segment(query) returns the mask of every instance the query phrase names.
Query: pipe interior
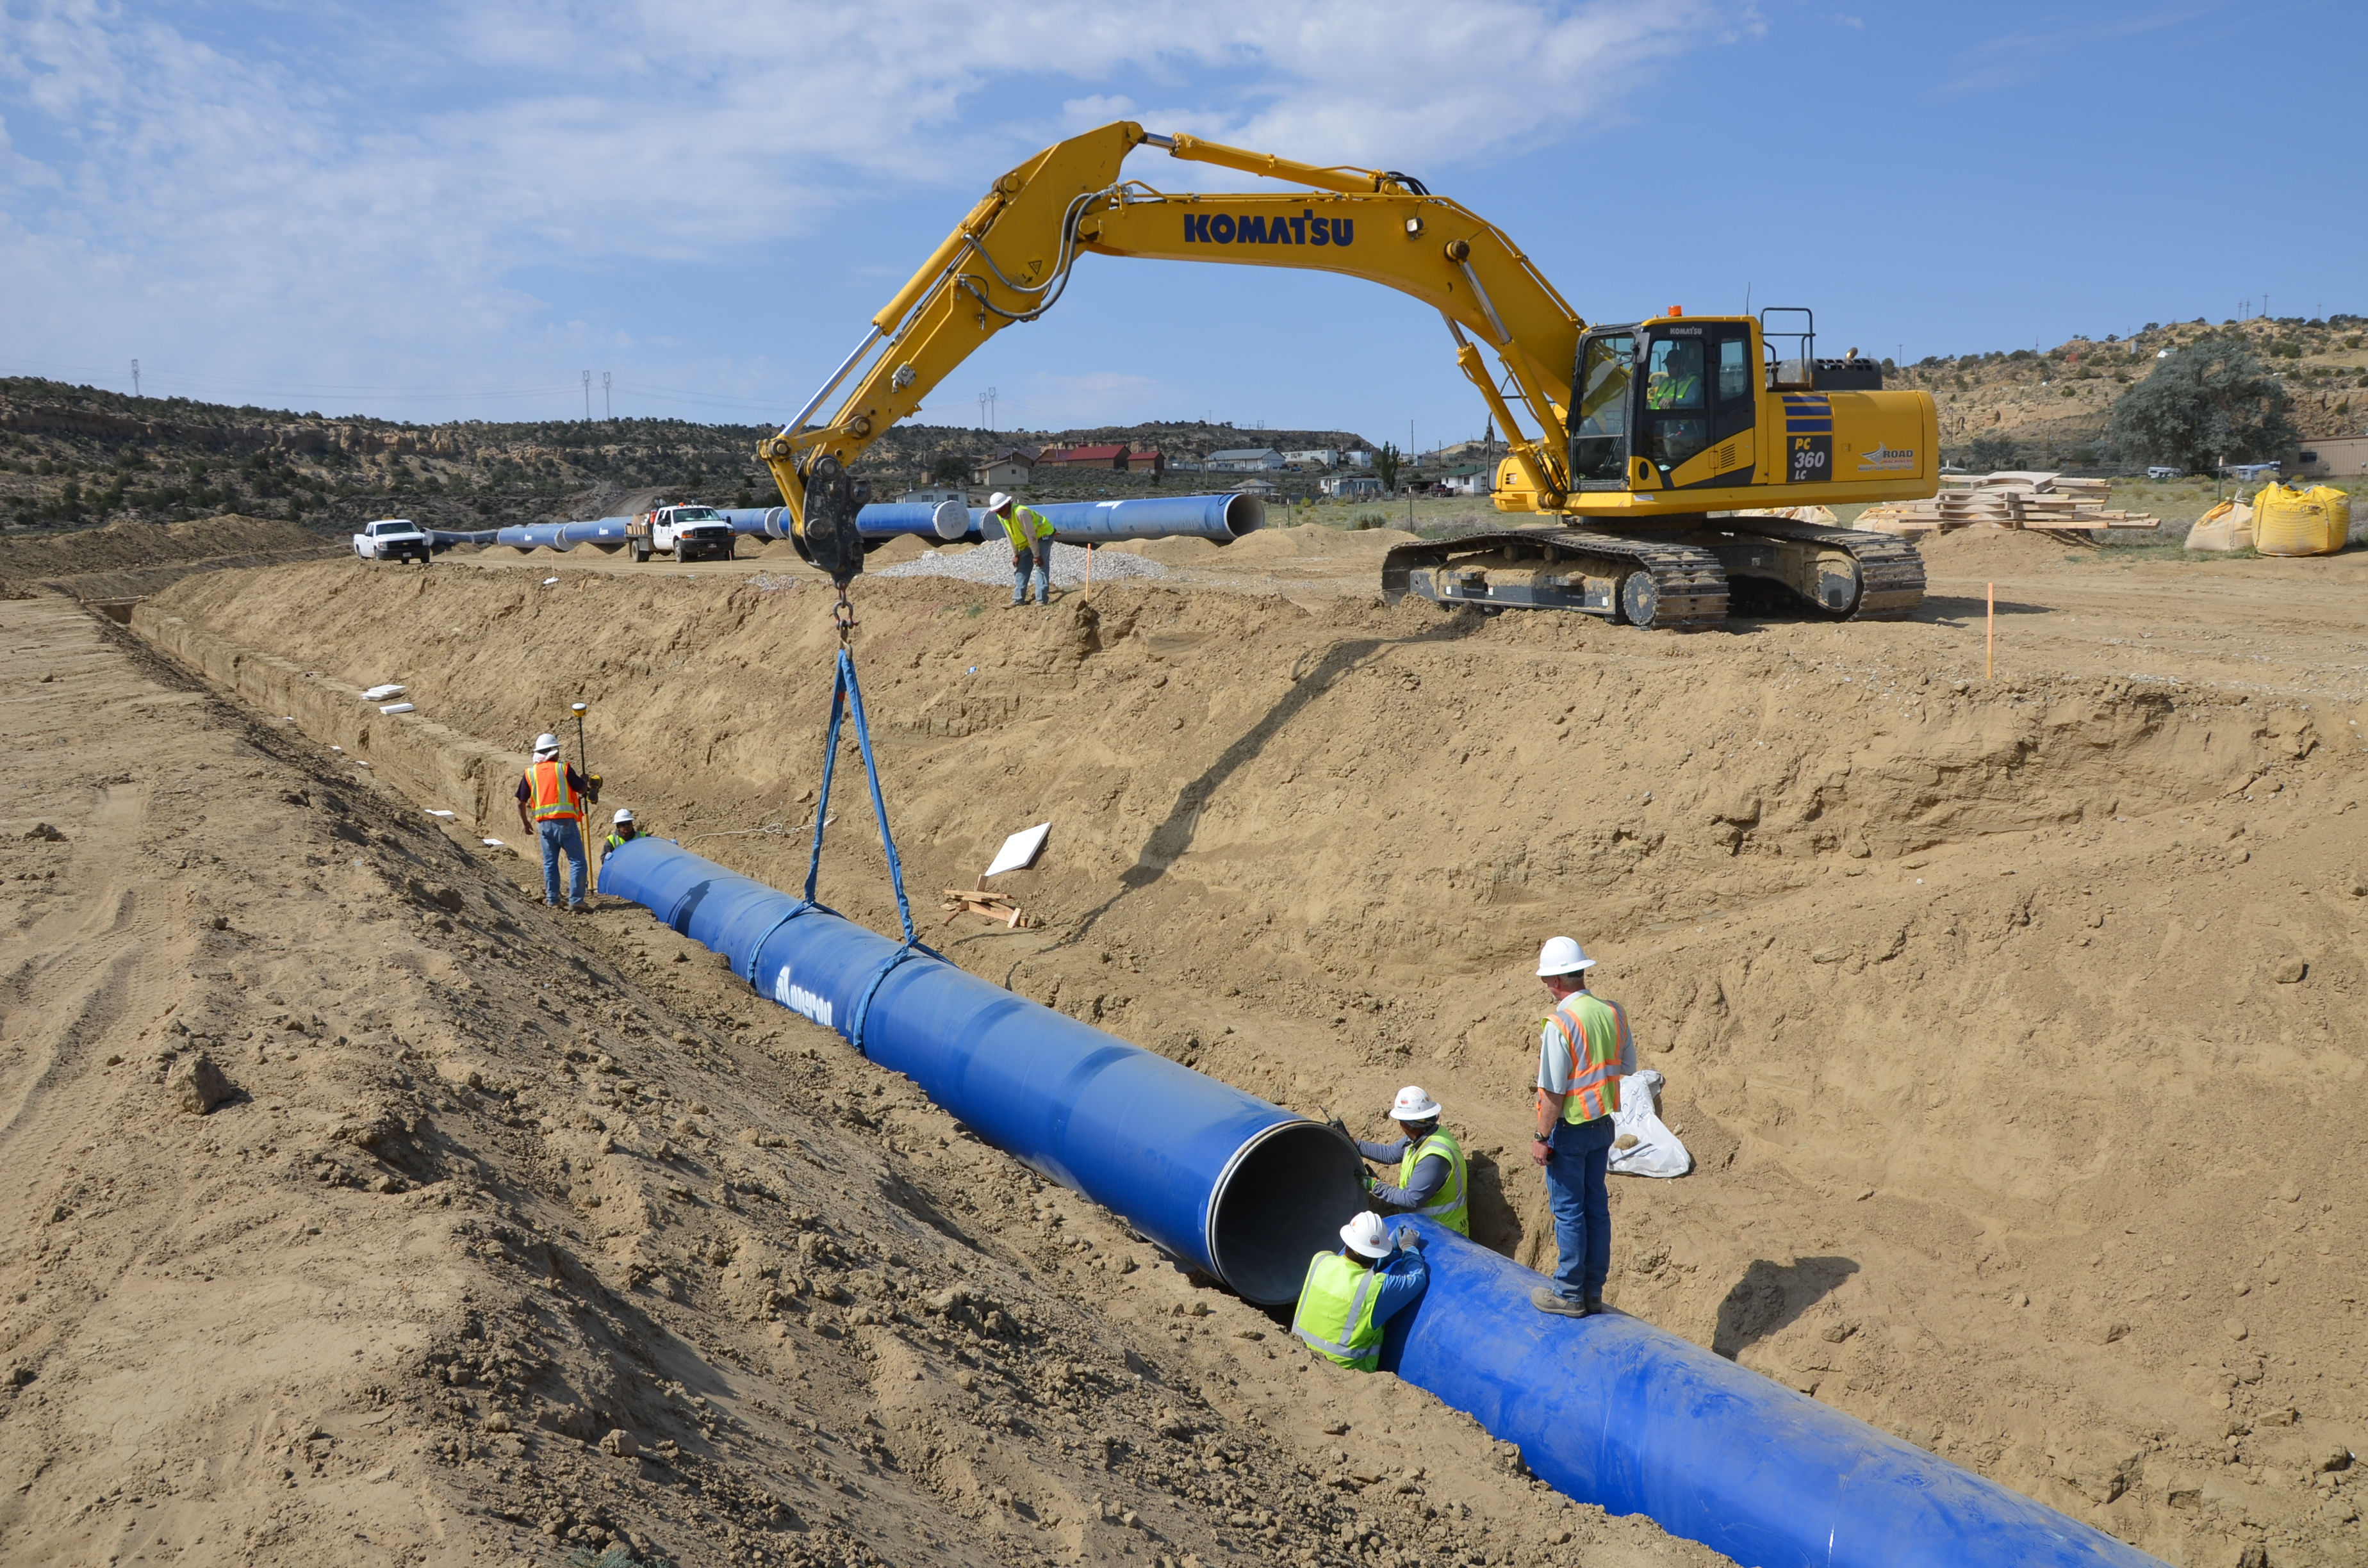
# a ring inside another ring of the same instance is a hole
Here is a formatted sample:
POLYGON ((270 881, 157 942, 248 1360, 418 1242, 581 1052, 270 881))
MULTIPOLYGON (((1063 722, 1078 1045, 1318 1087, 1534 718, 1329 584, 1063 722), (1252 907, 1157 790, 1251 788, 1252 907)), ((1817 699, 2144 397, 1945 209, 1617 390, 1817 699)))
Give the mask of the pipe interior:
POLYGON ((1227 504, 1224 512, 1224 522, 1230 535, 1238 538, 1263 528, 1265 521, 1265 506, 1262 497, 1246 493, 1234 496, 1227 504))
POLYGON ((1213 1198, 1212 1258, 1222 1277, 1252 1304, 1269 1305, 1295 1300, 1314 1253, 1339 1246, 1338 1227, 1364 1205, 1354 1160, 1337 1135, 1321 1124, 1298 1120, 1275 1127, 1238 1160, 1213 1198))

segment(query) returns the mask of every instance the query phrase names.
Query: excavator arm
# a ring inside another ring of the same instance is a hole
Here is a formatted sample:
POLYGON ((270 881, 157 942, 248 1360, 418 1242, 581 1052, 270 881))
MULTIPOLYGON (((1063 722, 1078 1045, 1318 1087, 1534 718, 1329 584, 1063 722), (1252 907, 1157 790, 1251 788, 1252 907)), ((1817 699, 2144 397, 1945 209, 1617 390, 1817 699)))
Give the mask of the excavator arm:
POLYGON ((1481 393, 1524 472, 1534 510, 1555 511, 1569 488, 1565 418, 1578 338, 1586 324, 1506 234, 1455 202, 1429 194, 1418 180, 1395 172, 1309 165, 1120 121, 1056 143, 1002 176, 873 320, 864 338, 798 415, 759 446, 803 541, 850 528, 854 494, 845 472, 878 435, 914 412, 956 367, 1008 324, 1036 319, 1059 300, 1080 253, 1297 267, 1347 274, 1386 285, 1439 309, 1454 341, 1458 364, 1481 393), (1304 190, 1242 195, 1167 194, 1119 175, 1127 153, 1146 143, 1183 158, 1309 187, 1304 190), (825 420, 808 423, 843 383, 848 389, 825 420), (1497 357, 1502 381, 1479 350, 1483 343, 1497 357))

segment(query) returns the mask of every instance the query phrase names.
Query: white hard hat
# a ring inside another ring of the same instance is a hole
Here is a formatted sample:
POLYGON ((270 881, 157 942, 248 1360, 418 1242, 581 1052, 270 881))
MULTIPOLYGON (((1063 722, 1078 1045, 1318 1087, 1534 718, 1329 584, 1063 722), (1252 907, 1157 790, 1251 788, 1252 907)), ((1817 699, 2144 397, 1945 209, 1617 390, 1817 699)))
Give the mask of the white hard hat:
POLYGON ((1384 1225, 1380 1216, 1369 1210, 1358 1213, 1338 1231, 1341 1238, 1349 1248, 1368 1258, 1378 1259, 1388 1254, 1389 1244, 1384 1225))
POLYGON ((537 737, 533 746, 534 753, 538 757, 547 754, 556 754, 561 748, 561 744, 555 735, 550 733, 543 733, 537 737))
POLYGON ((1392 1119, 1404 1122, 1421 1122, 1434 1119, 1441 1115, 1441 1108, 1420 1085, 1406 1085, 1397 1092, 1390 1115, 1392 1119))
POLYGON ((1540 978, 1577 973, 1593 966, 1597 960, 1588 958, 1576 939, 1557 935, 1547 940, 1541 949, 1536 973, 1540 978))
POLYGON ((989 497, 988 509, 992 512, 998 512, 1004 507, 1011 503, 1013 498, 1006 493, 996 492, 989 497))
POLYGON ((635 820, 632 812, 627 808, 620 808, 614 814, 613 822, 620 824, 632 823, 635 820))

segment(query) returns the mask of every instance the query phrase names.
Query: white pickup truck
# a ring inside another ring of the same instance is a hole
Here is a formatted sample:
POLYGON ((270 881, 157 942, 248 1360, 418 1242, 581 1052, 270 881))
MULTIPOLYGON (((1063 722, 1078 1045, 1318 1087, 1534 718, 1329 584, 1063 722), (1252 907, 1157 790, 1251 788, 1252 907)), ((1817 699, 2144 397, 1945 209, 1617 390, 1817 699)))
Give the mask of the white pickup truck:
POLYGON ((414 522, 407 519, 386 519, 366 522, 362 530, 351 535, 356 556, 366 561, 414 560, 425 564, 430 561, 432 552, 429 536, 414 522))
POLYGON ((671 552, 677 560, 686 562, 709 557, 726 560, 733 558, 737 539, 729 519, 712 506, 688 504, 662 505, 630 520, 626 529, 632 558, 638 562, 647 561, 654 552, 671 552))

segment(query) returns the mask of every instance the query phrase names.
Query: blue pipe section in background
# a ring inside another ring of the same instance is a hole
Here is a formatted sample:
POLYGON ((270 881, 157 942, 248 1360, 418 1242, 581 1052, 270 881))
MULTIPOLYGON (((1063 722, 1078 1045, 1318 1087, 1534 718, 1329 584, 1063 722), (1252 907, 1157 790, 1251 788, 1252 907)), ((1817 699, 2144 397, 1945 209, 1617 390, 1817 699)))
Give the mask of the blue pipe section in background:
POLYGON ((1529 1298, 1544 1278, 1429 1221, 1417 1221, 1430 1272, 1426 1295, 1391 1321, 1380 1365, 1474 1417, 1495 1437, 1516 1444, 1531 1471, 1565 1494, 1619 1514, 1641 1513, 1752 1568, 2161 1568, 2158 1559, 1639 1319, 1614 1312, 1578 1320, 1540 1312, 1529 1298))
POLYGON ((507 526, 496 532, 497 544, 525 551, 540 547, 563 551, 574 549, 575 540, 565 537, 566 524, 543 524, 507 526))
POLYGON ((837 915, 718 866, 667 841, 647 837, 624 844, 601 867, 600 892, 641 903, 669 927, 727 957, 736 973, 781 1006, 842 1035, 871 1061, 902 1074, 984 1139, 1123 1217, 1153 1244, 1196 1264, 1255 1303, 1292 1301, 1312 1254, 1338 1244, 1337 1227, 1362 1203, 1356 1163, 1330 1130, 1009 992, 922 950, 895 962, 905 949, 837 915))
POLYGON ((491 546, 498 542, 499 529, 472 530, 432 529, 427 529, 432 552, 440 552, 456 545, 491 546))
POLYGON ((626 544, 629 517, 620 516, 585 521, 572 521, 559 525, 561 536, 571 545, 589 543, 607 551, 613 551, 626 544))
MULTIPOLYGON (((1265 526, 1265 503, 1254 494, 1221 494, 1048 504, 1034 507, 1053 524, 1056 541, 1081 545, 1120 540, 1146 540, 1179 537, 1208 539, 1222 545, 1265 526)), ((1002 536, 1001 525, 982 509, 972 509, 970 534, 984 539, 1002 536)))
POLYGON ((718 509, 731 522, 735 534, 770 539, 787 539, 791 537, 792 515, 786 506, 718 509))

